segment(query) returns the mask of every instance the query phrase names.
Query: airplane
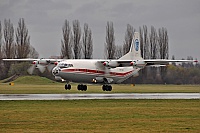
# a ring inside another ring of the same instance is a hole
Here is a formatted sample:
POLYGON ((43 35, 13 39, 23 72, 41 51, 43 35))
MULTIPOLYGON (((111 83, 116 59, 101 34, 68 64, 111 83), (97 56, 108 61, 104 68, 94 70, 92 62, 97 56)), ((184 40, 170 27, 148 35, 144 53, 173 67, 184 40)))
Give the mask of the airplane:
POLYGON ((141 55, 139 33, 134 31, 133 41, 130 48, 129 52, 120 58, 118 59, 62 59, 3 59, 3 61, 32 61, 32 66, 28 70, 28 74, 32 74, 35 68, 39 68, 40 72, 45 72, 46 67, 51 70, 53 75, 54 75, 56 80, 65 81, 67 82, 65 86, 66 91, 71 89, 70 82, 74 82, 81 83, 77 86, 77 90, 86 91, 88 86, 83 83, 91 83, 102 84, 102 91, 111 91, 112 89, 111 84, 120 84, 131 76, 135 77, 139 76, 139 71, 147 66, 166 66, 170 63, 175 62, 199 62, 195 60, 178 60, 156 59, 143 59, 141 55))

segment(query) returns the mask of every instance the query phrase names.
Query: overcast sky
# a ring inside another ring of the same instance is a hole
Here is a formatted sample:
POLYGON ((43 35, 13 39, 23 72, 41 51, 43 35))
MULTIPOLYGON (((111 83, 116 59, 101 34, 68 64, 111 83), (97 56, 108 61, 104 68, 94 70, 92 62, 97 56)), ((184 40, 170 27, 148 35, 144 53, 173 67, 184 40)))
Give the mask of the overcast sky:
POLYGON ((62 27, 66 18, 72 26, 72 20, 78 19, 80 22, 82 30, 84 23, 88 23, 92 31, 94 49, 93 56, 95 58, 104 58, 104 47, 106 32, 106 25, 107 21, 112 21, 114 25, 115 35, 115 44, 119 46, 123 44, 127 24, 131 24, 138 32, 139 26, 147 25, 149 30, 151 25, 157 29, 164 26, 168 31, 169 39, 169 47, 170 56, 175 55, 176 59, 186 58, 188 55, 200 59, 200 0, 0 0, 0 20, 3 24, 4 19, 10 19, 16 29, 19 18, 24 18, 31 38, 31 44, 39 53, 41 57, 47 58, 53 55, 60 55, 60 50, 62 35, 62 27))

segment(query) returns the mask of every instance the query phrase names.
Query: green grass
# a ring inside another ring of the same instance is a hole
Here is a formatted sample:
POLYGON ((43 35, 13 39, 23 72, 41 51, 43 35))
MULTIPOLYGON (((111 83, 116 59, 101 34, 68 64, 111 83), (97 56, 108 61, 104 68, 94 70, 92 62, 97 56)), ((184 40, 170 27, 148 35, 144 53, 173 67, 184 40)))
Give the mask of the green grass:
POLYGON ((67 101, 0 101, 0 132, 114 132, 112 133, 121 132, 194 132, 198 133, 200 130, 200 100, 69 100, 67 101))
POLYGON ((46 78, 47 77, 33 76, 22 76, 18 78, 14 81, 12 81, 16 84, 35 84, 39 85, 52 84, 59 84, 59 83, 46 78))
MULTIPOLYGON (((200 99, 195 100, 83 100, 49 101, 0 101, 0 132, 75 132, 140 132, 200 132, 200 99)), ((63 88, 65 84, 52 81, 45 78, 30 76, 27 77, 21 77, 14 81, 14 86, 9 85, 9 83, 0 83, 0 94, 36 94, 40 93, 47 94, 55 93, 59 94, 70 93, 129 93, 133 92, 138 93, 161 92, 200 92, 200 85, 138 85, 134 86, 128 85, 113 85, 113 92, 103 92, 100 85, 88 85, 88 91, 84 92, 76 90, 77 84, 72 83, 72 89, 67 91, 63 88)))
POLYGON ((79 84, 71 83, 72 87, 71 91, 67 90, 67 92, 64 88, 65 83, 59 83, 48 79, 43 77, 35 76, 22 76, 24 77, 20 77, 14 81, 13 80, 14 86, 9 85, 9 83, 0 83, 0 94, 28 94, 26 93, 35 94, 40 94, 38 93, 47 94, 56 93, 60 94, 65 93, 154 93, 159 92, 163 93, 174 92, 185 92, 189 93, 196 92, 200 92, 200 85, 139 85, 133 86, 129 84, 127 85, 122 84, 116 85, 117 84, 112 85, 113 87, 113 91, 111 92, 103 92, 102 90, 102 86, 100 85, 92 84, 94 85, 88 84, 88 89, 86 92, 78 91, 77 89, 77 85, 79 84))
POLYGON ((200 92, 200 86, 198 85, 137 85, 133 87, 134 86, 128 85, 111 85, 113 86, 113 90, 110 92, 105 92, 101 90, 102 86, 100 85, 88 85, 88 90, 86 91, 78 91, 77 88, 77 84, 72 84, 72 89, 70 90, 65 90, 64 87, 65 84, 61 83, 53 83, 44 85, 44 84, 38 85, 40 84, 21 84, 15 83, 14 86, 12 86, 7 83, 5 84, 0 84, 0 94, 28 94, 26 93, 33 94, 40 94, 40 93, 44 94, 59 93, 57 94, 74 93, 156 93, 161 92, 159 93, 175 92, 179 93, 184 92, 192 93, 193 92, 200 92))

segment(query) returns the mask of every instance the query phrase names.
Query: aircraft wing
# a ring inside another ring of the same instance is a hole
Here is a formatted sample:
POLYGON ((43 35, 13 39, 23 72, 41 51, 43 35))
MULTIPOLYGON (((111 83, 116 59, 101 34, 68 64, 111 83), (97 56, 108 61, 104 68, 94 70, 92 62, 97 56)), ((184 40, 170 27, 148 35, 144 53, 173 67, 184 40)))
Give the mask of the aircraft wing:
POLYGON ((122 67, 137 66, 142 66, 140 67, 149 66, 165 66, 169 64, 169 63, 178 62, 182 63, 185 62, 199 62, 196 60, 175 60, 159 59, 146 59, 148 60, 143 59, 141 60, 101 60, 97 62, 100 63, 104 66, 111 67, 111 68, 114 67, 112 68, 118 67, 122 67))
POLYGON ((23 58, 25 59, 1 59, 4 61, 31 61, 29 62, 33 61, 46 62, 50 63, 59 62, 63 60, 64 59, 47 59, 43 58, 39 59, 27 58, 23 58))
POLYGON ((38 68, 41 73, 42 73, 44 72, 46 68, 50 71, 56 66, 58 62, 62 61, 64 59, 43 59, 45 58, 39 59, 26 58, 24 59, 3 59, 3 61, 19 61, 23 62, 27 61, 32 62, 30 68, 27 70, 29 74, 32 74, 35 68, 38 68))
POLYGON ((38 59, 27 58, 25 59, 1 59, 4 61, 36 61, 40 59, 38 59))
POLYGON ((196 60, 174 60, 160 59, 155 59, 151 60, 143 60, 146 64, 147 66, 156 65, 168 65, 170 63, 174 63, 172 62, 176 63, 178 62, 181 63, 187 62, 185 63, 189 62, 187 63, 192 62, 199 62, 196 60))

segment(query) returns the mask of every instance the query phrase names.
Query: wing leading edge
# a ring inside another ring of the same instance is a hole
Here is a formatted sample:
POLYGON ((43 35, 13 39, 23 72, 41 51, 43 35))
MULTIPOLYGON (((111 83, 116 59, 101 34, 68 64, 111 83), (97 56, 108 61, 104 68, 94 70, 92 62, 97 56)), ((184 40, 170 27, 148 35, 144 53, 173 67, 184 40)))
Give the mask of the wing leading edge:
POLYGON ((140 65, 145 66, 165 66, 170 64, 168 63, 185 63, 183 62, 188 63, 190 62, 193 63, 199 62, 196 60, 175 60, 159 59, 150 59, 146 60, 142 59, 143 60, 100 60, 96 62, 103 64, 101 66, 104 64, 106 64, 109 68, 109 66, 112 67, 125 67, 136 66, 140 65))

